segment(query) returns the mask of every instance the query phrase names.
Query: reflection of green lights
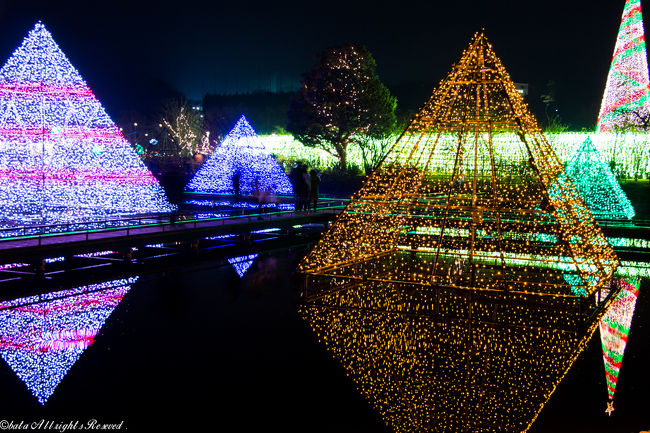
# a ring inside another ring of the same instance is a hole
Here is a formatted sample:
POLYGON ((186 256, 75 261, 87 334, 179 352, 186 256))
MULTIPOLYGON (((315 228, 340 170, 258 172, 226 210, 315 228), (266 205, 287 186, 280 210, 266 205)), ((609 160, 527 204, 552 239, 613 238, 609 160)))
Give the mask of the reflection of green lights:
MULTIPOLYGON (((508 232, 501 232, 500 238, 510 240, 533 240, 548 243, 557 243, 558 239, 556 234, 540 233, 534 234, 530 233, 508 232)), ((607 237, 609 244, 615 247, 620 247, 646 249, 650 249, 650 240, 642 239, 636 239, 617 237, 607 237)), ((405 232, 408 234, 439 236, 442 231, 440 227, 416 227, 415 230, 405 232)), ((471 232, 467 229, 446 228, 444 232, 445 236, 469 238, 471 232)), ((489 232, 485 230, 477 229, 476 234, 477 238, 492 236, 496 236, 496 231, 489 232)), ((579 243, 580 239, 575 236, 571 238, 571 243, 579 243)), ((592 243, 596 240, 592 238, 592 243)))
MULTIPOLYGON (((574 295, 580 297, 586 297, 589 293, 587 287, 595 285, 597 281, 588 275, 597 271, 597 266, 591 262, 587 263, 577 263, 569 257, 555 256, 541 256, 528 254, 508 253, 489 251, 474 251, 471 255, 473 264, 492 266, 500 266, 532 268, 557 270, 563 272, 562 276, 574 295), (583 279, 583 275, 587 275, 587 280, 583 279)), ((636 262, 623 262, 626 266, 619 266, 617 275, 621 276, 650 277, 650 265, 636 262)), ((469 260, 470 250, 462 250, 441 248, 437 256, 452 259, 461 257, 469 260)), ((416 253, 430 255, 436 254, 438 248, 432 247, 418 247, 416 253)), ((408 245, 398 245, 396 249, 404 251, 412 251, 408 245)))
MULTIPOLYGON (((476 229, 476 238, 487 238, 500 236, 503 240, 513 240, 534 241, 550 243, 557 243, 557 238, 556 234, 540 233, 535 234, 516 232, 501 232, 499 233, 495 230, 489 231, 480 229, 476 229)), ((441 232, 441 227, 416 227, 414 231, 410 231, 406 234, 411 234, 435 236, 440 236, 441 232)), ((446 228, 444 231, 444 236, 457 237, 469 238, 471 232, 467 229, 446 228)))
POLYGON ((637 262, 633 261, 621 261, 621 265, 617 268, 616 275, 624 277, 633 277, 650 278, 650 263, 637 262))
MULTIPOLYGON (((533 267, 548 269, 555 269, 567 272, 574 272, 578 270, 578 265, 581 271, 592 273, 597 271, 597 266, 590 262, 577 263, 569 257, 553 256, 545 256, 529 254, 499 252, 497 251, 476 251, 472 252, 468 250, 441 248, 439 256, 469 258, 471 253, 473 262, 478 264, 495 265, 501 265, 502 263, 508 266, 533 267)), ((420 253, 431 254, 436 253, 438 249, 435 247, 418 247, 416 252, 420 253)), ((406 245, 398 245, 397 250, 410 251, 410 247, 406 245)))
POLYGON ((650 240, 642 239, 618 238, 610 237, 606 239, 612 246, 617 247, 635 248, 646 249, 650 249, 650 240))

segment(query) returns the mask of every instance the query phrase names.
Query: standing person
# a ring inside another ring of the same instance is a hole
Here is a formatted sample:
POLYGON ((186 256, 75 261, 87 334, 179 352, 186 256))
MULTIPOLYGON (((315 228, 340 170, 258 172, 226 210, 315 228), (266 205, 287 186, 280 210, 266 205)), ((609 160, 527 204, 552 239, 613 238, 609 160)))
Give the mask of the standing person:
POLYGON ((294 197, 294 210, 299 211, 301 206, 300 199, 301 196, 300 193, 301 174, 300 173, 300 162, 291 169, 289 176, 290 181, 292 185, 294 197))
POLYGON ((263 219, 261 214, 265 212, 264 205, 266 203, 267 191, 261 189, 257 177, 254 181, 253 191, 253 195, 255 199, 257 205, 258 219, 263 219))
POLYGON ((233 175, 232 178, 233 190, 234 188, 235 201, 239 201, 240 197, 240 181, 241 175, 238 169, 233 175))
POLYGON ((313 210, 316 211, 319 194, 319 187, 321 180, 316 169, 312 169, 309 174, 310 174, 310 180, 309 199, 307 207, 307 211, 309 209, 309 205, 313 202, 313 210))
POLYGON ((309 210, 310 186, 310 178, 308 172, 307 166, 304 164, 301 165, 302 189, 302 197, 301 201, 302 205, 300 210, 304 210, 305 211, 309 210))
POLYGON ((296 167, 291 172, 289 177, 293 187, 295 202, 295 211, 306 210, 309 192, 309 177, 307 173, 307 169, 305 165, 299 162, 296 167))

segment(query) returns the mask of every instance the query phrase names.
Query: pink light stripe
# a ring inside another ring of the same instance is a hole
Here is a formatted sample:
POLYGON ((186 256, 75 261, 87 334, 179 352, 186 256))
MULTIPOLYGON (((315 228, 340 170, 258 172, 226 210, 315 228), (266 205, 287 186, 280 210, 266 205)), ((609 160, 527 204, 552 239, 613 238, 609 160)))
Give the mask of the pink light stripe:
POLYGON ((26 94, 35 93, 40 95, 44 93, 55 94, 66 94, 90 96, 94 96, 94 95, 90 88, 81 86, 77 88, 65 86, 59 86, 49 85, 41 83, 35 84, 27 83, 29 84, 16 84, 0 83, 0 91, 4 91, 14 93, 26 94))

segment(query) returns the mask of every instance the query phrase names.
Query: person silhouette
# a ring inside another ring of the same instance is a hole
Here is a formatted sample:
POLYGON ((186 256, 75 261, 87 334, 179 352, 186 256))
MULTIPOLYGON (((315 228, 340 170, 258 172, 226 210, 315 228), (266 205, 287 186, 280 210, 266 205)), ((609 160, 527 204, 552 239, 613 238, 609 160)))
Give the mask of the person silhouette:
POLYGON ((315 211, 317 208, 317 204, 319 196, 319 187, 321 180, 316 169, 312 169, 309 174, 310 185, 309 192, 309 198, 306 209, 308 210, 311 204, 313 203, 313 210, 315 211))
POLYGON ((232 177, 232 181, 234 193, 235 201, 238 201, 240 198, 240 185, 241 175, 238 169, 233 175, 232 177))

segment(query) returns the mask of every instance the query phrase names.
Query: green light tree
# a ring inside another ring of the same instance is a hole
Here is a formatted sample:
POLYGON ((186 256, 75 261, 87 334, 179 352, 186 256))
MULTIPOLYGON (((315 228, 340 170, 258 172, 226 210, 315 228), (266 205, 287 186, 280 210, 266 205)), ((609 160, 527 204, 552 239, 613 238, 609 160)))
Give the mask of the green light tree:
POLYGON ((339 169, 346 169, 348 146, 354 142, 362 146, 367 143, 367 136, 380 138, 393 131, 396 121, 395 112, 396 100, 380 80, 376 72, 376 64, 371 54, 366 48, 349 45, 327 48, 318 55, 318 60, 311 70, 304 74, 300 89, 294 96, 289 104, 287 130, 306 146, 320 148, 338 158, 339 169))

